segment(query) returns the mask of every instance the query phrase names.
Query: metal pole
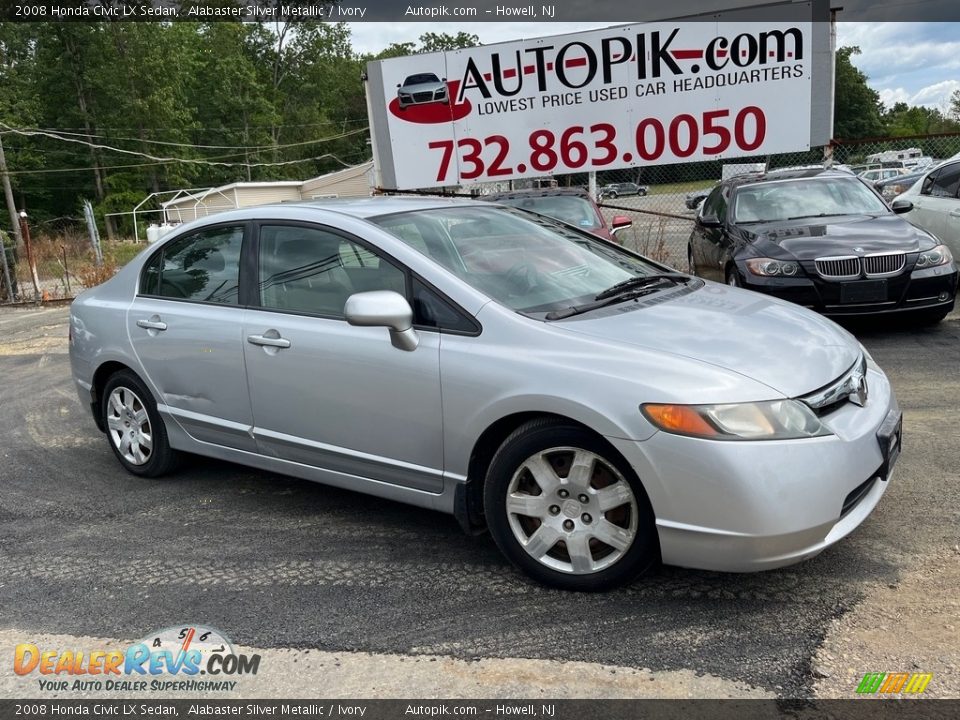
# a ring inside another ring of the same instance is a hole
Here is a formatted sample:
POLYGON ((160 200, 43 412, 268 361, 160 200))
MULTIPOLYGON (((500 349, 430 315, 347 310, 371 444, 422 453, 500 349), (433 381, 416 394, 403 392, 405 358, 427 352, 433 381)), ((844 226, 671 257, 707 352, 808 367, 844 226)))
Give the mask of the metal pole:
POLYGON ((18 225, 18 216, 10 182, 2 140, 0 138, 0 178, 2 181, 8 212, 10 216, 14 237, 18 248, 23 245, 23 240, 20 229, 18 225))
POLYGON ((36 266, 33 255, 31 246, 29 226, 27 222, 27 215, 23 211, 20 216, 21 232, 24 239, 24 243, 26 251, 29 269, 30 269, 32 282, 34 287, 34 296, 35 302, 39 303, 41 299, 40 284, 36 266))

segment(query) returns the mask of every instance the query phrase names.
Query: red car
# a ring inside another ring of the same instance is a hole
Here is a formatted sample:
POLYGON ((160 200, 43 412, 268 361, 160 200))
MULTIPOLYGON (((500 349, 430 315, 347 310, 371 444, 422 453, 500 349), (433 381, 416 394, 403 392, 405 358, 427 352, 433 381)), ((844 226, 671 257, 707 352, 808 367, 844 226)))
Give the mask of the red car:
POLYGON ((542 188, 510 191, 483 196, 483 200, 509 205, 553 218, 574 226, 605 239, 617 242, 616 233, 632 226, 631 218, 622 215, 614 216, 608 225, 596 204, 587 191, 580 188, 542 188))

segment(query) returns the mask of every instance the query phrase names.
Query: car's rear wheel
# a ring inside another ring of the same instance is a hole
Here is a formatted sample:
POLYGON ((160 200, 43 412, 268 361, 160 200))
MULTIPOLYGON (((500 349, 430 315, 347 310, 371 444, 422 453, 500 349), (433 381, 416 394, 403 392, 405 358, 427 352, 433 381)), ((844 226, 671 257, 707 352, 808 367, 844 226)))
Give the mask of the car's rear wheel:
POLYGON ((155 402, 150 392, 139 378, 128 369, 113 374, 104 387, 101 404, 101 413, 109 444, 121 464, 132 474, 147 477, 158 477, 172 470, 177 462, 179 454, 170 447, 164 425, 157 410, 155 402))
POLYGON ((646 495, 634 471, 605 441, 581 428, 564 422, 543 419, 529 422, 511 434, 496 453, 488 470, 484 492, 484 507, 489 528, 498 547, 512 563, 540 582, 567 590, 594 591, 625 584, 653 565, 659 557, 654 518, 646 495))

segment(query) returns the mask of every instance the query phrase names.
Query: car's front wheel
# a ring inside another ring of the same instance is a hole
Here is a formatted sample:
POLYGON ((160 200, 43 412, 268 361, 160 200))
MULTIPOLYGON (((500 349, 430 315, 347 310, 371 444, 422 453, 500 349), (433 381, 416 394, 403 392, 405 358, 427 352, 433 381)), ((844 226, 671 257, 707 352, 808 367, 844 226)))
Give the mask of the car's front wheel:
POLYGON ((170 447, 164 426, 151 393, 137 376, 129 370, 122 370, 111 376, 104 387, 101 403, 101 413, 109 444, 115 455, 123 466, 133 474, 146 477, 158 477, 173 469, 178 459, 178 453, 170 447))
POLYGON ((489 468, 484 489, 484 507, 489 528, 498 547, 511 562, 538 581, 567 590, 594 591, 622 585, 651 567, 660 556, 652 510, 639 480, 628 464, 602 439, 573 424, 543 419, 526 423, 511 434, 496 453, 489 468))
POLYGON ((726 284, 733 287, 743 287, 743 283, 736 268, 737 267, 731 266, 727 268, 726 275, 726 284))

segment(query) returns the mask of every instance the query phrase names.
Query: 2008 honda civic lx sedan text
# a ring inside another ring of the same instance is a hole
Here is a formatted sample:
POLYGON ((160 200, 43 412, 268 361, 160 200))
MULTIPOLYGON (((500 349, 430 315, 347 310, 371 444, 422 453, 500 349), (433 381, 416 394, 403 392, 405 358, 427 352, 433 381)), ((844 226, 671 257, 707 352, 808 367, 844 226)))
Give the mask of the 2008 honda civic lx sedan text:
POLYGON ((901 415, 888 380, 857 340, 833 322, 788 302, 672 271, 607 241, 525 211, 478 202, 442 199, 373 198, 232 210, 188 225, 144 252, 107 282, 79 297, 72 305, 70 350, 74 381, 121 464, 133 474, 154 477, 170 471, 183 450, 452 513, 472 533, 486 528, 507 558, 539 581, 570 589, 602 589, 626 582, 656 562, 723 571, 748 571, 783 566, 815 555, 859 526, 882 497, 900 448, 901 415))

